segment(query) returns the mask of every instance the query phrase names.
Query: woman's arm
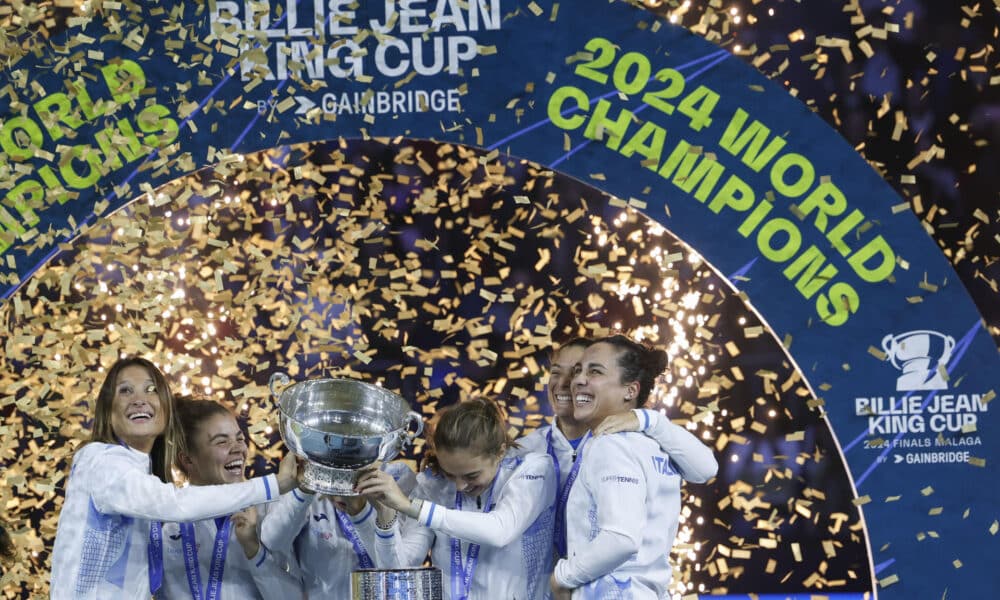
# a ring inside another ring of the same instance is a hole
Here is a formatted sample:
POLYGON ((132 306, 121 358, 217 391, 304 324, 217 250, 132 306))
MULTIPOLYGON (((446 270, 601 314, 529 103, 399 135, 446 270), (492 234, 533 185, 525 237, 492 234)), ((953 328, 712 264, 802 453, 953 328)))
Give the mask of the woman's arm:
POLYGON ((129 455, 130 450, 117 446, 106 445, 78 455, 83 460, 75 468, 91 482, 89 493, 99 512, 160 521, 188 522, 232 514, 250 506, 276 500, 279 494, 278 478, 273 474, 234 484, 207 486, 188 486, 183 489, 161 481, 156 477, 137 468, 134 458, 129 455))
POLYGON ((665 416, 657 411, 649 409, 635 409, 608 417, 593 430, 595 436, 626 431, 638 431, 657 442, 663 451, 667 453, 683 479, 693 483, 704 483, 716 475, 719 466, 712 450, 686 429, 673 423, 665 416))
POLYGON ((500 548, 517 540, 542 512, 554 506, 557 487, 554 468, 550 456, 538 454, 529 454, 524 457, 524 462, 518 466, 499 494, 494 508, 488 512, 466 511, 452 509, 430 502, 423 502, 417 520, 421 524, 442 533, 474 543, 500 548))
POLYGON ((388 528, 381 528, 376 522, 375 531, 375 546, 373 559, 377 568, 386 568, 390 569, 414 567, 422 564, 432 546, 436 538, 434 531, 420 525, 412 519, 405 518, 402 524, 397 520, 392 522, 388 528))
POLYGON ((283 495, 275 502, 269 508, 261 523, 261 543, 271 550, 291 555, 294 541, 307 522, 309 510, 315 501, 316 495, 297 490, 293 490, 283 495))

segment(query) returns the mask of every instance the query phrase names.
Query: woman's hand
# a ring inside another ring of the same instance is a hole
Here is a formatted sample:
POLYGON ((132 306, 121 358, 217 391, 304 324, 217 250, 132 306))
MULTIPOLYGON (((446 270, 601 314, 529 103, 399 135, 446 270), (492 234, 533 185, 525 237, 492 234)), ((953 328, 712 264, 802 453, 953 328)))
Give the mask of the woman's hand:
POLYGON ((298 473, 299 467, 296 455, 292 452, 288 452, 280 462, 277 477, 279 489, 279 494, 284 494, 298 487, 298 473))
POLYGON ((635 432, 640 431, 639 419, 631 409, 624 412, 611 415, 607 417, 592 430, 595 437, 601 435, 629 431, 635 432))
POLYGON ((571 600, 572 596, 572 589, 563 587, 557 580, 554 573, 550 577, 550 588, 552 592, 552 596, 553 600, 571 600))
POLYGON ((252 506, 231 516, 231 521, 235 530, 235 534, 243 549, 245 555, 247 559, 253 558, 259 552, 259 540, 257 532, 257 528, 258 516, 256 508, 252 506))
POLYGON ((416 515, 409 515, 410 499, 402 492, 392 475, 376 468, 362 471, 356 486, 357 491, 384 506, 416 518, 416 515))

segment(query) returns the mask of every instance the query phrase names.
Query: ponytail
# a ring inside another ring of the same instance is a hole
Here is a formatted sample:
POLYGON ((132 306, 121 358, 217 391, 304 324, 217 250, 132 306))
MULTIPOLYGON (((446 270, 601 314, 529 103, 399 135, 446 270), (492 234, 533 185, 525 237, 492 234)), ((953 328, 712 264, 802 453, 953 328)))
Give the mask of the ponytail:
POLYGON ((666 368, 669 363, 669 359, 665 351, 636 342, 622 335, 614 335, 599 341, 613 346, 618 352, 618 364, 621 374, 620 383, 627 384, 634 381, 639 383, 640 388, 637 398, 637 406, 642 407, 646 402, 655 384, 656 379, 666 368))

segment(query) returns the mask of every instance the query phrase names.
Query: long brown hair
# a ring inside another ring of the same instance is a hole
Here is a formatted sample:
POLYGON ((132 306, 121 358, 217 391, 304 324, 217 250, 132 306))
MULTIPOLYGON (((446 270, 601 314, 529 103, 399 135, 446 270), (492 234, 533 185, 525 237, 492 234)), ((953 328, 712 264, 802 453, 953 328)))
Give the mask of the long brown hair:
POLYGON ((140 366, 146 369, 155 384, 160 403, 160 410, 165 412, 165 431, 156 437, 150 456, 153 474, 166 483, 173 483, 171 468, 177 452, 185 450, 183 436, 175 418, 174 401, 166 379, 160 370, 150 360, 133 356, 119 359, 109 370, 100 388, 96 403, 93 429, 90 441, 94 441, 114 444, 120 441, 112 428, 112 413, 118 378, 122 370, 130 366, 140 366))

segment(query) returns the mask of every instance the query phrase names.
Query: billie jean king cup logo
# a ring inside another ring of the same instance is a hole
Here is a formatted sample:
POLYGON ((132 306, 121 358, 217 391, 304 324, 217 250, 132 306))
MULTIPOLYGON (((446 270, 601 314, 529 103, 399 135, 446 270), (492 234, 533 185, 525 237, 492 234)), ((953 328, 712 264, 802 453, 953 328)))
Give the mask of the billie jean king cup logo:
POLYGON ((882 347, 893 366, 903 373, 897 380, 896 391, 919 391, 947 389, 947 383, 942 373, 943 368, 947 365, 955 345, 954 338, 935 331, 927 330, 915 330, 896 335, 890 334, 883 338, 882 347))

